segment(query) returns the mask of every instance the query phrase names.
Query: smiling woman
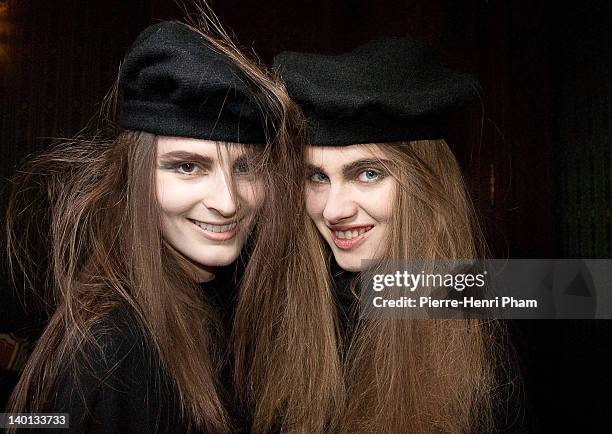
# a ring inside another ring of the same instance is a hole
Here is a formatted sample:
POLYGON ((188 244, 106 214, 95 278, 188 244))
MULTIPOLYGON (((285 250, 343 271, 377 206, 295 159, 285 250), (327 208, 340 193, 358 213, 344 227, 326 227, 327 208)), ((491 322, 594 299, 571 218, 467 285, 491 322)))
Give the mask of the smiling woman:
MULTIPOLYGON (((69 413, 71 432, 232 432, 249 422, 234 419, 228 346, 236 290, 231 266, 252 276, 251 251, 255 265, 283 252, 286 235, 295 232, 276 222, 285 213, 294 214, 291 202, 279 201, 279 191, 292 194, 293 186, 282 184, 281 173, 291 175, 293 141, 287 138, 295 126, 296 111, 279 84, 238 51, 213 18, 205 18, 207 29, 166 21, 143 30, 127 54, 119 74, 119 129, 109 140, 79 139, 59 145, 28 161, 16 180, 7 217, 8 252, 14 274, 21 271, 32 291, 43 298, 50 310, 50 319, 11 397, 8 411, 16 413, 42 412, 69 413), (28 280, 35 266, 30 246, 21 244, 21 239, 41 238, 49 247, 48 287, 43 293, 28 280), (40 215, 29 211, 32 205, 47 204, 40 215)), ((268 270, 266 278, 278 279, 280 271, 268 270)))
POLYGON ((157 142, 157 155, 156 189, 165 239, 176 251, 193 264, 192 268, 200 281, 210 280, 214 273, 210 267, 227 266, 236 260, 250 232, 256 214, 263 200, 263 180, 255 172, 251 147, 240 144, 218 144, 209 140, 198 140, 174 137, 158 137, 157 142))
POLYGON ((434 61, 421 44, 407 37, 374 41, 338 56, 285 52, 274 59, 291 97, 300 105, 306 117, 307 133, 305 200, 309 221, 303 221, 305 238, 295 256, 314 258, 316 270, 307 285, 289 280, 282 299, 254 298, 250 312, 243 312, 236 321, 244 327, 275 311, 278 326, 264 334, 255 328, 243 339, 258 344, 250 362, 237 361, 238 369, 257 374, 241 388, 255 403, 254 424, 258 432, 280 431, 293 432, 488 433, 509 428, 500 415, 513 397, 515 378, 498 380, 511 354, 505 346, 503 327, 495 321, 463 320, 396 320, 359 316, 362 259, 384 266, 384 261, 418 259, 429 264, 437 260, 474 259, 482 254, 480 234, 457 161, 444 140, 450 113, 479 94, 478 84, 469 75, 442 67, 434 61), (291 391, 274 385, 292 384, 291 391))
POLYGON ((361 259, 371 259, 380 258, 385 247, 396 196, 397 184, 389 172, 390 164, 382 150, 376 145, 332 147, 309 146, 306 153, 306 161, 311 173, 306 188, 306 204, 308 213, 333 252, 335 259, 342 269, 355 272, 361 270, 361 259))

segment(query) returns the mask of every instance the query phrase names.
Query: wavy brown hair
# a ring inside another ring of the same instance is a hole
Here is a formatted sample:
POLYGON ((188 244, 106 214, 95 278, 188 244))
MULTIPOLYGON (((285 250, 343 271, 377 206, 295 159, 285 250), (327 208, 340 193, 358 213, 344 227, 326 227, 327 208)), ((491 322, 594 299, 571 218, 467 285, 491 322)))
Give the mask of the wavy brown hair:
MULTIPOLYGON (((112 140, 79 139, 60 144, 28 161, 16 177, 6 219, 7 250, 10 270, 44 301, 51 316, 11 397, 7 412, 47 412, 54 388, 64 376, 77 374, 70 368, 75 360, 87 360, 93 356, 84 349, 99 345, 93 331, 119 306, 126 307, 145 332, 145 336, 179 394, 182 413, 189 427, 210 432, 230 432, 232 428, 218 379, 223 350, 217 337, 215 315, 201 297, 201 292, 180 259, 163 242, 155 191, 156 137, 145 132, 119 131, 112 140), (31 258, 32 249, 19 240, 43 238, 48 248, 47 289, 37 288, 36 265, 31 258), (32 213, 31 208, 40 200, 45 200, 40 213, 32 213)), ((258 63, 239 51, 203 2, 202 8, 189 26, 204 37, 213 47, 241 68, 261 107, 272 133, 259 155, 257 173, 263 177, 267 190, 261 212, 251 235, 255 255, 261 250, 267 253, 267 260, 287 254, 285 230, 279 222, 288 220, 294 211, 293 200, 299 193, 299 184, 293 174, 299 167, 296 151, 300 146, 291 137, 299 137, 300 115, 279 82, 271 78, 258 63)), ((275 282, 282 280, 282 271, 268 267, 268 278, 275 282)), ((245 267, 252 275, 251 263, 245 267)), ((115 107, 111 96, 109 106, 115 107)))
MULTIPOLYGON (((304 229, 291 258, 284 258, 289 274, 279 289, 265 291, 252 280, 245 280, 243 291, 250 299, 236 320, 242 339, 237 342, 237 348, 250 348, 250 359, 238 358, 237 367, 247 373, 242 379, 244 393, 250 393, 254 410, 253 431, 262 433, 274 430, 285 432, 372 432, 465 433, 493 431, 498 377, 509 355, 504 329, 498 322, 474 320, 357 320, 350 336, 342 336, 328 267, 331 253, 310 219, 300 219, 304 229), (249 335, 248 324, 254 325, 249 335)), ((424 141, 379 145, 392 164, 388 169, 399 187, 384 259, 417 259, 422 260, 478 258, 485 253, 484 242, 456 160, 445 141, 424 141)), ((352 283, 354 312, 358 309, 357 277, 352 283)))

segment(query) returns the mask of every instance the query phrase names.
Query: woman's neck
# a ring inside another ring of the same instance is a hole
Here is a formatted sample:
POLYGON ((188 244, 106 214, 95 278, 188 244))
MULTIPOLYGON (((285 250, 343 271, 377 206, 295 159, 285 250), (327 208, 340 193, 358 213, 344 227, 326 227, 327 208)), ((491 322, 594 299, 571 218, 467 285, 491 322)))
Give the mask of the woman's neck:
POLYGON ((209 282, 215 279, 216 275, 214 271, 200 267, 194 265, 193 275, 196 282, 201 283, 209 282))
POLYGON ((174 254, 179 266, 184 269, 187 273, 195 282, 200 283, 210 282, 215 279, 218 267, 206 266, 201 265, 194 262, 188 258, 168 243, 164 241, 164 243, 174 254))

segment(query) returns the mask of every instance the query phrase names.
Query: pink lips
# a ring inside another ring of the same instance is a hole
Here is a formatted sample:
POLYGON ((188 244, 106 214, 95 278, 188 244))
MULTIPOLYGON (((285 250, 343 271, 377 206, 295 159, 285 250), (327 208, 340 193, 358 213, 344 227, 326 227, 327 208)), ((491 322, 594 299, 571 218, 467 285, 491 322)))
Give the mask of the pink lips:
POLYGON ((374 226, 369 225, 367 226, 345 227, 337 227, 333 229, 330 228, 331 235, 335 245, 340 249, 347 250, 355 248, 362 244, 367 237, 373 227, 374 226), (358 236, 351 239, 341 239, 336 236, 335 232, 339 231, 358 230, 362 228, 366 228, 369 227, 370 229, 358 236))
POLYGON ((238 223, 233 229, 223 232, 214 232, 203 228, 197 225, 197 224, 190 220, 194 227, 206 238, 212 241, 226 241, 231 239, 235 237, 238 231, 238 223))

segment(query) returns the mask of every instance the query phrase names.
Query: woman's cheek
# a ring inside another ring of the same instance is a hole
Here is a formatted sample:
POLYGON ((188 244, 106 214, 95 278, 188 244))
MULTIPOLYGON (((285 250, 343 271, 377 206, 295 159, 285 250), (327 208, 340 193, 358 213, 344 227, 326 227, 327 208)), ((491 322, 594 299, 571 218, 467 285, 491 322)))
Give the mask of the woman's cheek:
POLYGON ((238 189, 239 199, 243 206, 246 206, 250 213, 255 213, 259 211, 264 202, 266 194, 263 181, 258 181, 256 182, 245 182, 238 185, 238 189))
POLYGON ((367 204, 365 208, 371 212, 371 216, 381 223, 387 223, 390 219, 396 202, 396 180, 387 177, 378 187, 363 198, 364 204, 367 204))
POLYGON ((309 216, 313 219, 322 214, 325 204, 325 197, 322 192, 318 192, 311 188, 307 187, 306 192, 306 210, 309 216))
POLYGON ((196 184, 177 179, 171 174, 164 174, 158 177, 156 190, 158 203, 163 212, 170 214, 179 214, 191 209, 198 200, 197 195, 199 188, 196 184))

